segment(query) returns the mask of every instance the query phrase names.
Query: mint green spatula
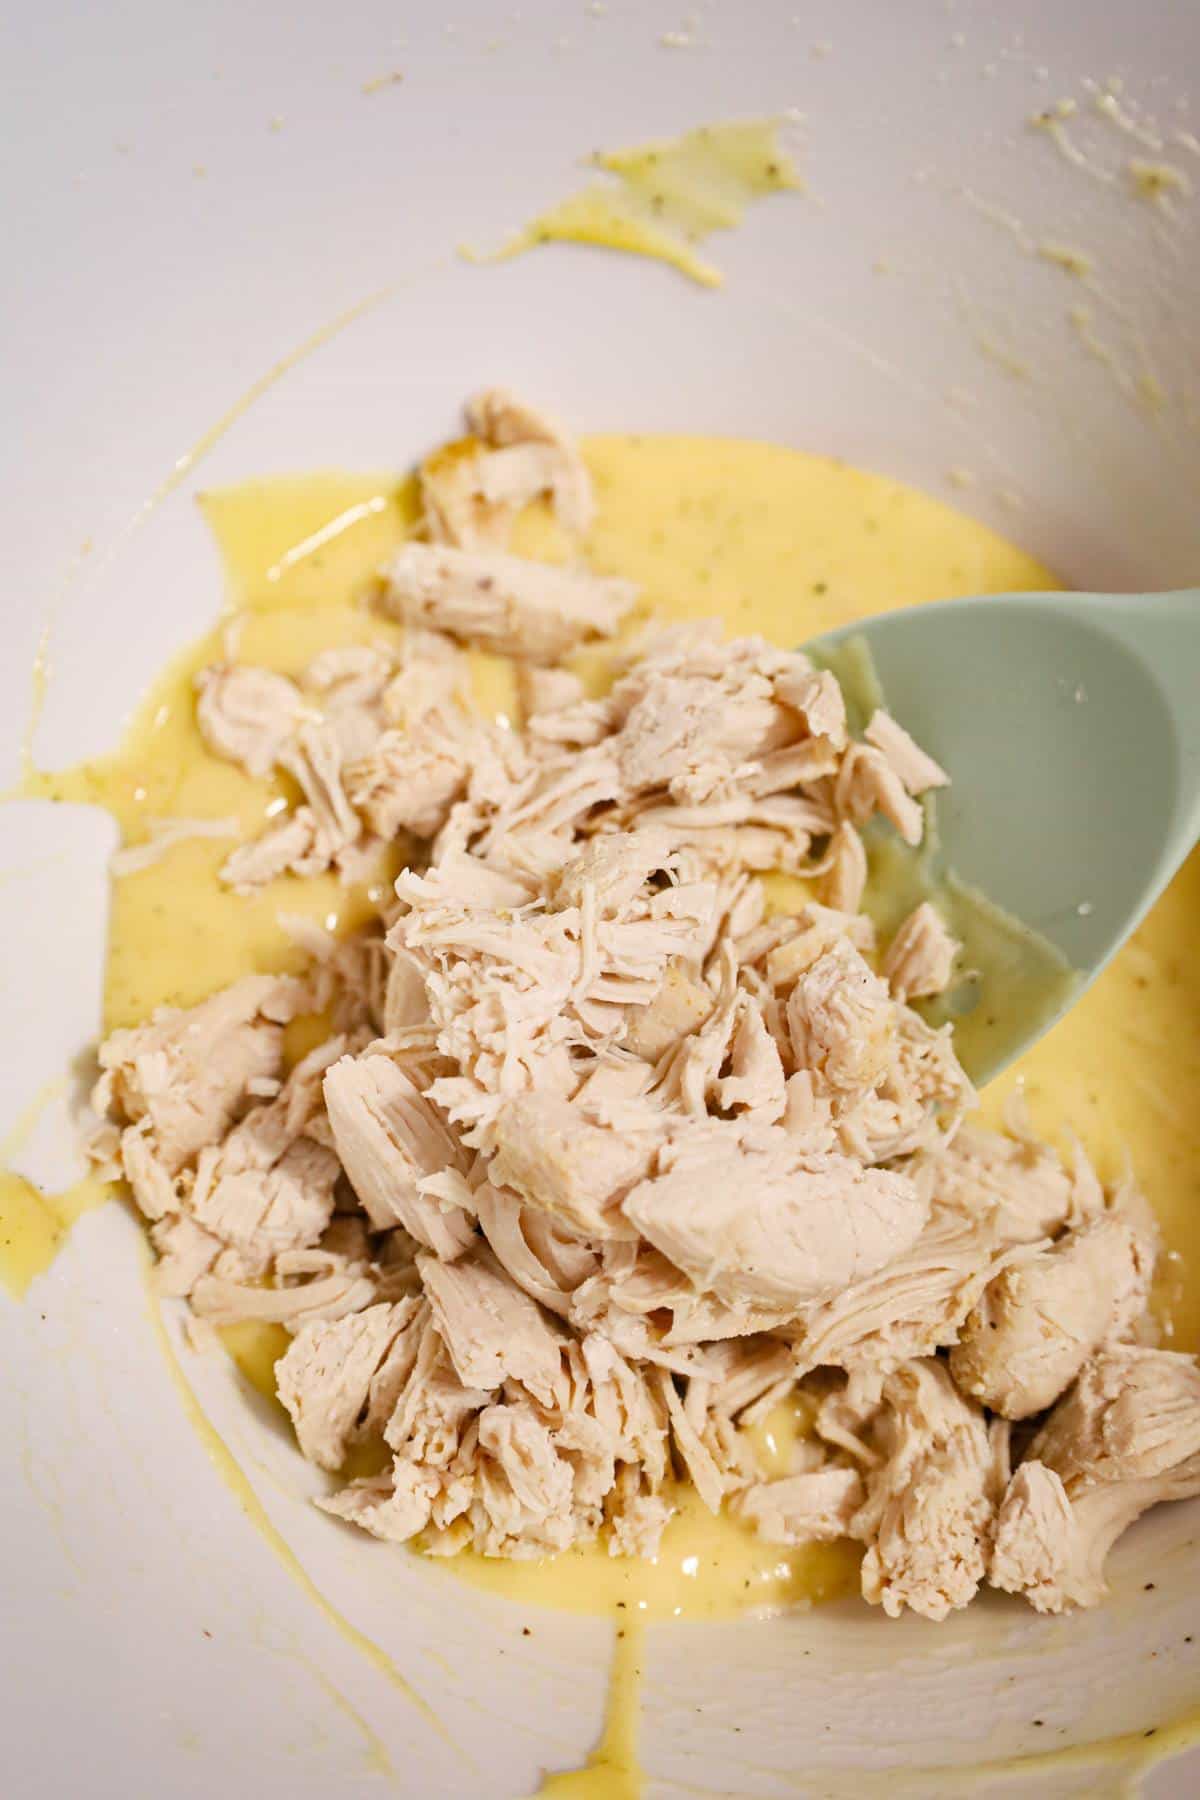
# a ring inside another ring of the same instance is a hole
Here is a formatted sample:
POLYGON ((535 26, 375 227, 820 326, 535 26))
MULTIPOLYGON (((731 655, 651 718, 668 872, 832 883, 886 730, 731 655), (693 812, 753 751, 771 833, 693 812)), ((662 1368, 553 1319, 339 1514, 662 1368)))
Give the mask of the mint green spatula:
MULTIPOLYGON (((853 691, 852 667, 864 644, 889 710, 950 773, 953 785, 936 796, 936 845, 925 854, 920 874, 928 890, 949 881, 951 925, 968 887, 973 907, 981 896, 1043 939, 1042 979, 1019 957, 973 971, 974 992, 950 997, 960 1054, 976 1081, 986 1080, 1032 1042, 1097 975, 1146 913, 1200 835, 1200 589, 1154 595, 1020 594, 933 603, 884 614, 818 640, 807 648, 853 691)), ((889 912, 885 889, 899 867, 893 847, 888 868, 873 860, 882 912, 889 912)), ((905 904, 914 894, 912 868, 900 880, 905 904)), ((1019 930, 1007 938, 1010 953, 1019 950, 1019 930)))

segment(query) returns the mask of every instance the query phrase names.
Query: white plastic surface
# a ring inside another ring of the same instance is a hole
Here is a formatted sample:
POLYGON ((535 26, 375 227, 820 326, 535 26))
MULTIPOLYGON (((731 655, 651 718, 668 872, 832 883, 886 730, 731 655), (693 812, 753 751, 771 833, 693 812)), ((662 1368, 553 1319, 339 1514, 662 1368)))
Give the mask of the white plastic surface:
MULTIPOLYGON (((47 766, 106 746, 147 677, 215 612, 219 577, 191 498, 199 486, 274 469, 404 463, 451 427, 461 395, 494 377, 542 397, 577 428, 724 431, 831 451, 958 499, 1088 588, 1184 585, 1200 571, 1200 340, 1196 320, 1200 200, 1155 207, 1132 192, 1130 157, 1173 163, 1200 184, 1188 85, 1200 75, 1200 11, 1175 5, 869 3, 637 4, 284 5, 128 0, 118 8, 55 4, 28 12, 7 50, 6 516, 0 786, 16 778, 37 640, 49 622, 51 679, 36 750, 47 766), (487 246, 577 181, 582 154, 716 118, 790 110, 810 195, 770 200, 710 247, 729 284, 713 295, 650 263, 557 246, 502 267, 470 267, 454 246, 487 246), (1158 120, 1161 155, 1096 111, 1084 79, 1124 78, 1119 108, 1158 120), (205 436, 307 340, 380 289, 377 303, 273 380, 209 443, 205 436), (1026 119, 1066 95, 1080 108, 1065 125, 1084 167, 1026 119), (1095 259, 1095 292, 1038 250, 1069 245, 1095 259)), ((404 1795, 509 1800, 584 1753, 600 1719, 608 1626, 549 1613, 530 1618, 336 1526, 303 1505, 304 1465, 218 1362, 186 1361, 202 1400, 318 1589, 391 1657, 442 1722, 440 1731, 316 1609, 246 1518, 185 1418, 150 1329, 135 1225, 117 1209, 89 1219, 20 1308, 0 1298, 0 1489, 6 1533, 0 1680, 6 1796, 404 1795)), ((1114 1601, 1102 1613, 1050 1624, 998 1601, 937 1629, 844 1607, 778 1621, 650 1632, 644 1753, 652 1795, 935 1794, 1102 1794, 1110 1775, 1063 1764, 968 1779, 964 1766, 1155 1726, 1200 1700, 1200 1658, 1183 1643, 1200 1611, 1194 1507, 1149 1519, 1118 1553, 1114 1601)), ((0 863, 6 1054, 0 1060, 0 1127, 76 1057, 95 1026, 108 825, 24 805, 5 811, 0 863)), ((50 1109, 28 1166, 53 1181, 67 1174, 65 1115, 50 1109)), ((1195 1792, 1200 1765, 1176 1763, 1151 1778, 1158 1797, 1195 1792)))

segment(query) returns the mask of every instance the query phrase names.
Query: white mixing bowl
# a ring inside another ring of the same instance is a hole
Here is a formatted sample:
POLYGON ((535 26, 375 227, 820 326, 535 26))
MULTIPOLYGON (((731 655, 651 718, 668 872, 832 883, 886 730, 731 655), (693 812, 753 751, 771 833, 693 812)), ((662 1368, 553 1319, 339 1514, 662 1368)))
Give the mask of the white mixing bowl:
MULTIPOLYGON (((1167 161, 1200 180, 1188 86, 1200 71, 1200 10, 1163 0, 984 0, 682 0, 399 6, 125 0, 123 6, 34 8, 9 48, 7 566, 0 747, 14 781, 39 636, 49 622, 51 676, 35 748, 45 767, 104 749, 150 674, 215 613, 219 571, 192 501, 196 487, 281 468, 402 465, 452 428, 460 396, 493 378, 547 399, 574 427, 738 433, 829 451, 954 498, 1085 587, 1194 584, 1200 572, 1200 201, 1138 197, 1128 160, 1167 161), (717 119, 792 110, 809 195, 769 201, 713 250, 729 281, 718 295, 633 258, 557 246, 502 266, 473 267, 454 254, 461 242, 487 246, 577 181, 580 154, 717 119), (1095 259, 1094 291, 1033 247, 1075 246, 1095 259), (1065 143, 1028 118, 1071 96, 1065 143)), ((541 1768, 579 1761, 600 1720, 610 1629, 607 1622, 513 1609, 382 1545, 353 1541, 303 1502, 306 1468, 216 1358, 186 1364, 203 1403, 316 1588, 395 1663, 426 1712, 310 1598, 211 1463, 155 1342, 134 1221, 115 1207, 88 1217, 23 1305, 0 1304, 4 1491, 3 1786, 7 1796, 347 1795, 388 1789, 427 1800, 528 1794, 541 1768)), ((1119 1548, 1107 1607, 1056 1622, 986 1601, 943 1626, 890 1622, 854 1602, 771 1621, 650 1628, 642 1748, 652 1795, 1103 1794, 1118 1780, 1113 1763, 1043 1754, 1164 1725, 1200 1700, 1200 1662, 1185 1642, 1200 1614, 1196 1505, 1152 1514, 1119 1548)), ((0 1119, 12 1118, 95 1034, 110 823, 83 811, 21 804, 6 810, 1 891, 7 1011, 0 1119)), ((48 1106, 28 1155, 50 1182, 72 1173, 64 1107, 48 1106)), ((1200 1761, 1182 1757, 1149 1776, 1155 1796, 1196 1793, 1200 1761)))

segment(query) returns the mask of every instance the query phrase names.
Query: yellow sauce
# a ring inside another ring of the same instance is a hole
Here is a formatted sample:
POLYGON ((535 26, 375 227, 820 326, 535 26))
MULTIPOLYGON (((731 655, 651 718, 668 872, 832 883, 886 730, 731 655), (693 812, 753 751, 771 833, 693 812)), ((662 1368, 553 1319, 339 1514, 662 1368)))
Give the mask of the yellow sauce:
POLYGON ((548 1775, 538 1792, 539 1796, 551 1796, 561 1800, 641 1800, 643 1778, 638 1759, 639 1690, 645 1644, 644 1626, 618 1613, 603 1732, 599 1742, 582 1769, 548 1775))
MULTIPOLYGON (((669 618, 718 615, 732 632, 757 631, 786 645, 884 608, 946 596, 1054 585, 1046 569, 975 522, 906 487, 830 460, 749 442, 604 436, 585 444, 600 507, 588 554, 595 567, 639 581, 647 608, 669 618)), ((235 817, 249 833, 287 796, 281 783, 255 781, 208 754, 195 727, 192 682, 197 669, 226 654, 295 674, 324 645, 395 640, 395 629, 360 605, 374 568, 413 520, 412 490, 383 477, 324 476, 264 483, 205 497, 231 584, 231 610, 220 629, 181 656, 156 683, 114 755, 66 774, 30 776, 30 795, 96 802, 115 813, 127 843, 141 840, 157 816, 235 817)), ((1200 905, 1200 856, 1193 856, 1136 936, 1082 1003, 986 1096, 989 1118, 1022 1082, 1043 1131, 1071 1122, 1111 1173, 1129 1153, 1176 1255, 1163 1296, 1175 1345, 1200 1346, 1200 1178, 1193 1096, 1200 1090, 1200 971, 1191 952, 1200 905)), ((359 889, 287 877, 251 901, 221 891, 215 877, 229 845, 198 839, 173 845, 153 865, 114 881, 105 1011, 108 1026, 136 1021, 161 1002, 189 1003, 250 969, 295 967, 297 959, 275 915, 299 912, 344 932, 370 914, 389 871, 359 889)), ((714 1518, 684 1489, 657 1564, 631 1565, 594 1546, 539 1565, 491 1561, 468 1554, 431 1565, 517 1601, 608 1612, 623 1630, 653 1618, 716 1618, 746 1608, 804 1604, 844 1590, 854 1576, 855 1554, 842 1545, 786 1553, 760 1544, 735 1521, 714 1518)), ((545 1792, 621 1796, 637 1793, 633 1695, 637 1637, 620 1638, 609 1730, 587 1770, 552 1780, 545 1792)), ((248 1328, 225 1339, 250 1382, 271 1394, 279 1337, 248 1328)), ((33 1223, 25 1251, 0 1248, 5 1275, 53 1253, 60 1236, 33 1223)), ((786 1468, 789 1417, 782 1413, 763 1429, 773 1468, 786 1468)), ((223 1449, 223 1472, 241 1492, 245 1482, 223 1449)), ((479 686, 491 696, 505 687, 486 667, 479 686)), ((549 540, 535 521, 523 533, 528 544, 549 540)))
POLYGON ((33 1279, 49 1267, 78 1217, 109 1200, 113 1191, 111 1185, 95 1176, 85 1177, 61 1193, 48 1194, 19 1173, 9 1169, 0 1169, 0 1281, 14 1298, 22 1298, 33 1279))
POLYGON ((44 1084, 14 1123, 0 1146, 0 1284, 16 1299, 23 1298, 31 1282, 50 1266, 77 1219, 112 1198, 113 1186, 94 1174, 87 1174, 62 1192, 48 1193, 9 1165, 22 1154, 44 1109, 64 1091, 66 1081, 56 1080, 44 1084))
POLYGON ((692 248, 715 232, 735 228, 749 204, 771 193, 803 187, 792 161, 777 145, 778 119, 727 122, 698 128, 677 138, 594 155, 590 162, 617 181, 595 181, 538 215, 497 253, 504 260, 547 241, 562 240, 598 246, 665 261, 702 286, 719 286, 723 273, 692 248))

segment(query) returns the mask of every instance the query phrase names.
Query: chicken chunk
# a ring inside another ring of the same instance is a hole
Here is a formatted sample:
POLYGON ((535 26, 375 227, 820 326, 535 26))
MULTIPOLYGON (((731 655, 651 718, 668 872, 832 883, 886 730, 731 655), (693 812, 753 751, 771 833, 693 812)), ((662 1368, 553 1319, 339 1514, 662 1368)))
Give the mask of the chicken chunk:
POLYGON ((832 1294, 883 1266, 914 1242, 926 1217, 926 1208, 904 1175, 867 1168, 836 1154, 805 1156, 796 1153, 783 1132, 764 1150, 741 1143, 734 1128, 712 1125, 692 1131, 661 1152, 657 1175, 634 1187, 621 1206, 626 1219, 703 1291, 713 1293, 730 1305, 781 1304, 794 1309, 832 1294))
POLYGON ((605 1238, 634 1235, 619 1208, 619 1202, 646 1172, 654 1145, 636 1138, 627 1142, 609 1129, 590 1123, 584 1113, 567 1101, 550 1094, 533 1093, 511 1100, 499 1113, 495 1129, 496 1152, 490 1166, 490 1177, 497 1186, 510 1188, 530 1206, 544 1210, 553 1220, 585 1237, 605 1238))
POLYGON ((886 1374, 906 1360, 928 1356, 957 1340, 962 1325, 990 1278, 1005 1267, 1005 1253, 987 1221, 972 1221, 937 1207, 908 1248, 888 1260, 877 1272, 848 1286, 825 1301, 806 1310, 791 1331, 795 1338, 798 1374, 827 1365, 886 1374))
POLYGON ((292 1418, 301 1452, 320 1467, 335 1471, 343 1466, 353 1445, 383 1427, 392 1412, 414 1364, 419 1337, 427 1310, 420 1299, 410 1298, 394 1303, 380 1303, 332 1322, 313 1322, 303 1325, 275 1369, 278 1397, 292 1418))
POLYGON ((948 785, 950 778, 944 769, 918 745, 904 728, 883 709, 873 712, 864 734, 867 743, 879 750, 910 796, 918 796, 929 790, 948 785))
POLYGON ((251 776, 267 776, 302 723, 314 716, 295 684, 284 676, 263 668, 225 664, 207 668, 198 677, 197 723, 207 745, 217 755, 240 764, 251 776))
POLYGON ((869 871, 867 855, 860 832, 849 821, 842 820, 833 834, 826 855, 820 897, 828 908, 850 914, 856 914, 862 903, 869 871))
POLYGON ((588 531, 595 513, 590 478, 574 443, 555 424, 502 388, 483 391, 469 400, 464 411, 473 438, 446 446, 425 460, 419 474, 426 529, 433 540, 467 549, 504 548, 519 511, 543 494, 549 495, 561 526, 575 535, 588 531))
POLYGON ((991 1282, 964 1323, 959 1341, 950 1353, 950 1369, 960 1389, 1008 1419, 1020 1420, 1045 1410, 1062 1395, 1097 1349, 1127 1337, 1145 1310, 1154 1268, 1154 1248, 1127 1221, 1112 1215, 1068 1233, 1056 1243, 1008 1267, 991 1282))
POLYGON ((799 976, 787 1001, 787 1021, 797 1067, 812 1071, 819 1090, 828 1096, 837 1111, 849 1108, 877 1086, 891 1060, 894 1010, 887 988, 848 941, 840 938, 799 976))
POLYGON ((669 964, 657 994, 645 1007, 630 1010, 624 1033, 624 1044, 633 1054, 655 1063, 682 1039, 703 1026, 711 1015, 715 1004, 713 995, 706 985, 689 974, 680 961, 669 964))
POLYGON ((1010 1244, 1035 1244, 1091 1210, 1092 1202, 1085 1192, 1091 1183, 1073 1176, 1050 1146, 969 1126, 914 1160, 910 1173, 934 1201, 969 1218, 992 1219, 999 1239, 1010 1244))
POLYGON ((832 1541, 850 1535, 851 1523, 863 1505, 865 1496, 861 1474, 853 1467, 831 1466, 752 1486, 739 1498, 738 1514, 754 1524, 760 1538, 769 1543, 787 1545, 832 1541))
POLYGON ((991 1489, 994 1463, 983 1411, 960 1396, 943 1365, 933 1359, 907 1363, 884 1381, 881 1408, 873 1429, 872 1445, 880 1461, 865 1473, 866 1500, 851 1522, 851 1533, 867 1544, 861 1574, 863 1596, 895 1618, 906 1608, 935 1621, 970 1603, 985 1575, 995 1502, 991 1489))
POLYGON ((418 1257, 417 1264, 436 1325, 457 1373, 466 1388, 498 1389, 508 1379, 519 1382, 536 1399, 551 1405, 561 1370, 561 1339, 537 1304, 508 1280, 499 1265, 480 1252, 451 1264, 429 1257, 418 1257))
POLYGON ((542 487, 551 494, 555 510, 564 529, 579 535, 588 532, 595 516, 591 480, 573 439, 556 423, 503 388, 493 388, 479 392, 467 402, 465 410, 470 429, 495 449, 535 446, 546 454, 542 487))
POLYGON ((536 661, 553 661, 592 637, 611 637, 636 600, 636 590, 630 583, 613 578, 602 578, 527 561, 501 552, 474 552, 415 543, 406 544, 388 569, 381 601, 387 611, 410 625, 427 626, 472 641, 500 653, 536 661))
POLYGON ((169 1175, 176 1173, 206 1146, 218 1143, 229 1129, 255 1081, 276 1076, 282 1065, 283 1027, 302 1005, 302 990, 298 982, 267 976, 248 976, 190 1009, 160 1008, 146 1025, 114 1032, 99 1048, 101 1076, 94 1098, 98 1111, 117 1110, 133 1122, 144 1120, 153 1137, 155 1153, 169 1175))
POLYGON ((914 847, 920 843, 924 834, 924 813, 919 803, 910 793, 882 751, 867 744, 854 743, 839 766, 834 789, 834 806, 839 817, 856 826, 862 825, 879 813, 892 824, 904 842, 914 847))
POLYGON ((794 728, 765 678, 751 674, 737 682, 717 683, 700 676, 662 675, 633 701, 614 743, 625 788, 636 793, 666 787, 675 799, 692 804, 711 799, 742 766, 786 743, 794 728))
POLYGON ((990 1579, 997 1586, 1025 1594, 1038 1611, 1051 1612, 1097 1604, 1106 1594, 1105 1563, 1115 1540, 1146 1510, 1157 1503, 1200 1495, 1200 1369, 1191 1357, 1155 1350, 1124 1347, 1098 1353, 1042 1426, 1013 1477, 999 1513, 990 1579))
POLYGON ((469 742, 456 741, 449 733, 418 727, 412 731, 389 730, 380 735, 368 753, 346 769, 345 785, 349 800, 373 832, 390 842, 404 829, 422 838, 432 838, 445 823, 451 806, 465 791, 469 773, 469 742))
POLYGON ((884 955, 880 970, 894 997, 903 1002, 942 993, 950 983, 955 961, 961 949, 935 908, 928 902, 922 902, 901 924, 884 955))
POLYGON ((380 1230, 402 1224, 417 1241, 448 1260, 461 1253, 474 1236, 471 1220, 458 1207, 444 1207, 421 1193, 421 1179, 449 1168, 464 1171, 468 1158, 434 1106, 418 1090, 398 1066, 384 1054, 342 1058, 325 1076, 324 1093, 335 1149, 371 1223, 380 1230))

